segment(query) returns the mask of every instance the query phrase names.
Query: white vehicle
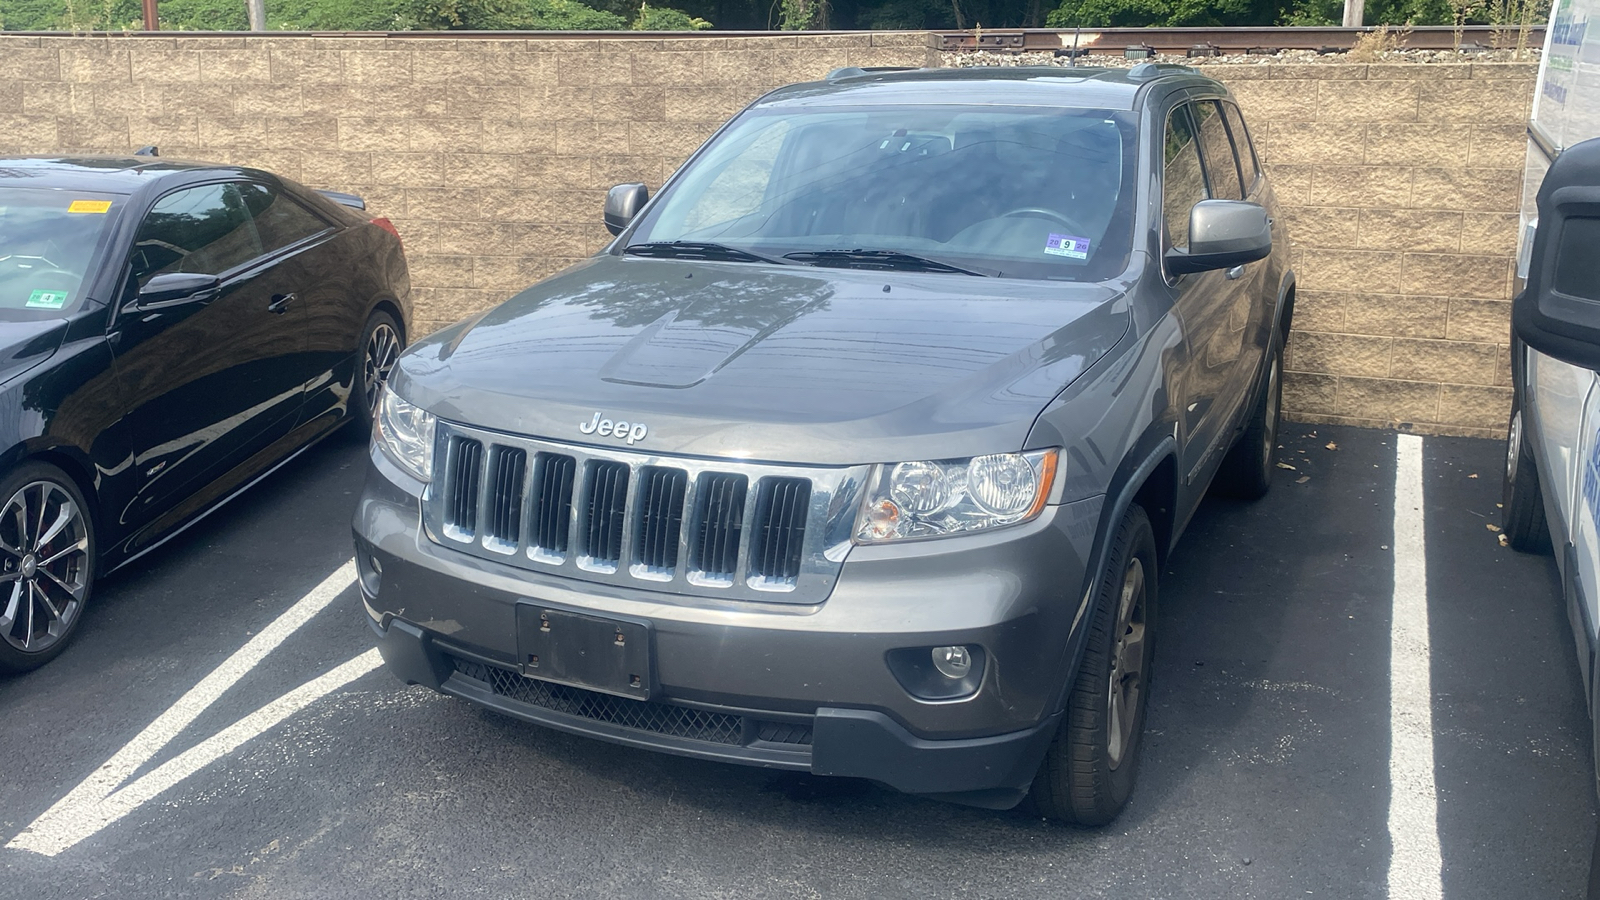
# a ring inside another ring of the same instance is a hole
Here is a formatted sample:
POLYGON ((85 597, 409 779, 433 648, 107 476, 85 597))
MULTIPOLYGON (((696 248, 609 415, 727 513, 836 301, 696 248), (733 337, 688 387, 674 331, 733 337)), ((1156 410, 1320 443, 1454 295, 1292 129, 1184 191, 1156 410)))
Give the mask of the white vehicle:
POLYGON ((1600 0, 1557 0, 1547 37, 1531 118, 1518 264, 1519 289, 1512 306, 1512 373, 1514 390, 1503 495, 1502 528, 1511 546, 1524 552, 1555 552, 1593 723, 1599 721, 1596 651, 1600 644, 1600 450, 1600 210, 1600 30, 1591 38, 1587 31, 1591 15, 1600 12, 1600 0))

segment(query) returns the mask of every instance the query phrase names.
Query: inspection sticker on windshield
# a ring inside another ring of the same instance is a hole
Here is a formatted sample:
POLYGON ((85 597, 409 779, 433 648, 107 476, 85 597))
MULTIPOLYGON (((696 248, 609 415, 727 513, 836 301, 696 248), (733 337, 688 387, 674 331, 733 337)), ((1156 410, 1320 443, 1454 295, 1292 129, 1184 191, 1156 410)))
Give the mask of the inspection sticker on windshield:
POLYGON ((1050 254, 1082 260, 1087 259, 1090 247, 1090 242, 1088 238, 1052 233, 1048 235, 1044 252, 1050 254))
POLYGON ((26 308, 47 309, 62 309, 68 297, 68 291, 46 290, 33 290, 25 303, 26 308))
POLYGON ((108 212, 112 205, 112 201, 106 200, 73 200, 68 209, 68 213, 82 213, 103 214, 108 212))

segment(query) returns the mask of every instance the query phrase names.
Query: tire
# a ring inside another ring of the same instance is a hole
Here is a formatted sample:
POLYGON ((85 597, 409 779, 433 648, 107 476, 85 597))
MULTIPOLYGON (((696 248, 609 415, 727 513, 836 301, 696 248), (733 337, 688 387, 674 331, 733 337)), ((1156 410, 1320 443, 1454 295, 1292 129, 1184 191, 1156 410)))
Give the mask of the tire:
POLYGON ((1528 553, 1549 553, 1553 549, 1547 523, 1538 473, 1531 455, 1527 449, 1520 402, 1514 404, 1508 429, 1506 470, 1504 476, 1501 509, 1501 527, 1511 548, 1528 553))
POLYGON ((350 401, 349 417, 364 437, 371 432, 380 390, 404 345, 403 331, 393 316, 386 311, 378 310, 373 313, 363 330, 357 352, 357 361, 350 401))
POLYGON ((92 591, 97 567, 97 550, 92 510, 74 481, 57 467, 38 462, 25 462, 0 479, 0 673, 21 673, 40 667, 61 653, 76 633, 92 591))
POLYGON ((1220 494, 1245 500, 1259 499, 1269 491, 1275 464, 1274 457, 1281 418, 1282 392, 1282 355, 1281 348, 1275 340, 1268 361, 1267 377, 1248 424, 1224 459, 1212 484, 1220 494))
POLYGON ((1085 826, 1102 826, 1112 821, 1124 808, 1135 786, 1151 668, 1158 596, 1156 547, 1150 523, 1143 509, 1134 504, 1124 516, 1111 539, 1110 555, 1101 576, 1088 643, 1058 730, 1036 774, 1029 794, 1034 810, 1045 817, 1085 826))

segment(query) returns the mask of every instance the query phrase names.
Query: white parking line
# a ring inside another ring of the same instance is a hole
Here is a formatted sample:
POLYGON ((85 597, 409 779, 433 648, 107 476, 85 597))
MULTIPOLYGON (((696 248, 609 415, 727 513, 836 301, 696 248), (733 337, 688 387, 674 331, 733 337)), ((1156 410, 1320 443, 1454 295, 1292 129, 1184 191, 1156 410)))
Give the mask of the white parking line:
POLYGON ((102 829, 205 766, 215 761, 310 703, 376 668, 381 662, 376 650, 370 650, 275 700, 122 788, 122 783, 157 754, 286 639, 354 583, 354 562, 349 560, 199 682, 100 767, 5 846, 54 857, 102 829))
POLYGON ((1388 897, 1409 900, 1433 900, 1442 896, 1442 860, 1438 834, 1431 701, 1431 686, 1422 453, 1423 439, 1413 435, 1398 435, 1393 528, 1394 581, 1391 624, 1390 763, 1390 795, 1388 825, 1392 848, 1388 873, 1388 897))

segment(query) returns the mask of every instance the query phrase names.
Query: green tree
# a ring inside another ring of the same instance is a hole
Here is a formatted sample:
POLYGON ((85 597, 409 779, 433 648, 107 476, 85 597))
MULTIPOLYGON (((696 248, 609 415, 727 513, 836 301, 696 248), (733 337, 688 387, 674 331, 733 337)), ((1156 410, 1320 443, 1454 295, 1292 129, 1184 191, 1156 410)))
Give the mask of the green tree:
POLYGON ((632 30, 649 31, 695 31, 711 29, 713 25, 707 20, 695 17, 676 9, 665 7, 652 7, 646 2, 641 2, 638 13, 632 25, 632 30))

